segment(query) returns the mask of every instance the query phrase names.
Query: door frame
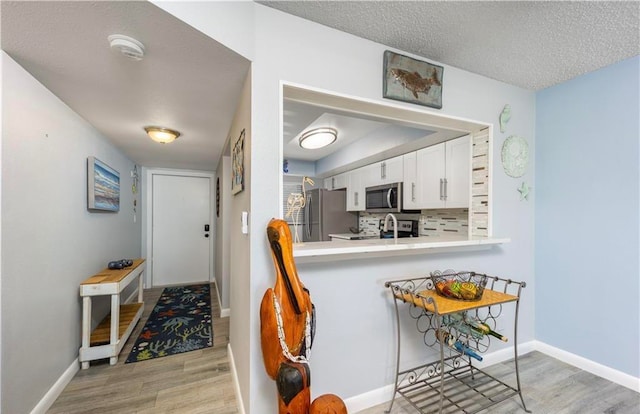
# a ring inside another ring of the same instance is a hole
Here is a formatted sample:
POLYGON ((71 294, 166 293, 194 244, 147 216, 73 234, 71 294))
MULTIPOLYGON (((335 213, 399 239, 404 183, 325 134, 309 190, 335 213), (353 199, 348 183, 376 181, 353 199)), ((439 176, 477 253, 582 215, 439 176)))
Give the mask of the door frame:
MULTIPOLYGON (((143 187, 145 190, 145 200, 142 211, 143 216, 142 231, 142 249, 145 253, 146 261, 146 267, 144 279, 145 288, 149 288, 153 286, 153 260, 152 256, 153 252, 153 229, 152 225, 153 221, 153 176, 156 175, 188 177, 202 177, 209 178, 210 188, 210 201, 209 221, 211 228, 210 234, 215 234, 215 180, 216 176, 215 172, 156 168, 145 168, 143 177, 144 179, 143 187)), ((208 279, 210 283, 214 279, 215 253, 215 237, 210 237, 209 256, 210 254, 208 279)))

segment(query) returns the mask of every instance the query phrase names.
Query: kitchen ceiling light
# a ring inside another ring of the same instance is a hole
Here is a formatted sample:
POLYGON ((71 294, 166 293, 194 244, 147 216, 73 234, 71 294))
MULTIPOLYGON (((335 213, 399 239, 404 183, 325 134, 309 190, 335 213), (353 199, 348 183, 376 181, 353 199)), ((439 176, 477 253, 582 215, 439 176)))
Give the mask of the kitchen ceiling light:
POLYGON ((299 144, 302 148, 309 149, 317 149, 322 148, 331 144, 336 141, 337 137, 337 130, 332 128, 323 127, 321 128, 317 128, 307 131, 300 136, 299 140, 299 144))
POLYGON ((139 61, 144 57, 145 50, 143 44, 137 40, 133 38, 124 35, 117 34, 108 36, 108 40, 111 48, 118 51, 128 58, 139 61))
POLYGON ((150 138, 155 141, 163 144, 172 142, 180 136, 180 132, 170 129, 161 127, 149 126, 144 128, 150 138))

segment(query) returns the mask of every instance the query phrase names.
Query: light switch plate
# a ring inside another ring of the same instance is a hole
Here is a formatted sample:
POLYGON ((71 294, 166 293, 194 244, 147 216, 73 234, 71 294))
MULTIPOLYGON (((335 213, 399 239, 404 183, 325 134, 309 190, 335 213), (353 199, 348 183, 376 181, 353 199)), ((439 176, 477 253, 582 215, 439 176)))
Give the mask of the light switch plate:
POLYGON ((248 234, 248 213, 247 211, 243 211, 242 214, 241 223, 242 221, 242 234, 248 234))

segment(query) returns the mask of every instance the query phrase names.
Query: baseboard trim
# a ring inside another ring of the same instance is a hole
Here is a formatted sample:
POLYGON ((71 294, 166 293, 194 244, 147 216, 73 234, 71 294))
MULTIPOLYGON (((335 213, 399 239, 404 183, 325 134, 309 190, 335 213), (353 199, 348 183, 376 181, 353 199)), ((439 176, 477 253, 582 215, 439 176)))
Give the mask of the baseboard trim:
POLYGON ((347 412, 352 413, 357 413, 368 408, 389 402, 393 394, 394 388, 393 383, 371 391, 370 391, 345 399, 344 402, 347 408, 347 412))
MULTIPOLYGON (((483 368, 510 360, 510 359, 514 358, 514 351, 512 347, 508 347, 483 355, 483 362, 478 362, 474 360, 474 365, 480 368, 483 368)), ((518 345, 518 356, 525 355, 535 350, 535 341, 531 341, 525 342, 518 345)))
POLYGON ((44 414, 51 407, 62 392, 79 370, 80 366, 78 359, 76 358, 72 363, 58 379, 33 409, 30 414, 44 414))
POLYGON ((233 355, 232 349, 230 344, 227 345, 228 353, 228 358, 233 381, 236 398, 237 406, 239 414, 246 414, 243 403, 241 390, 239 384, 235 362, 233 355))
POLYGON ((575 354, 560 349, 539 341, 534 341, 536 350, 566 363, 625 387, 634 391, 640 393, 640 379, 633 376, 590 360, 575 354))
POLYGON ((230 308, 223 308, 222 305, 221 301, 220 290, 218 286, 217 287, 217 283, 214 279, 214 283, 215 283, 217 288, 216 290, 216 294, 220 311, 220 318, 230 317, 230 308))
MULTIPOLYGON (((394 388, 394 384, 388 384, 386 386, 351 397, 344 400, 349 413, 355 413, 380 404, 388 403, 393 396, 394 388)), ((514 354, 513 348, 506 348, 487 354, 483 355, 483 361, 479 363, 474 362, 475 365, 481 368, 503 362, 513 358, 514 354)), ((534 350, 535 341, 530 341, 525 343, 519 344, 518 349, 519 356, 526 354, 534 350)))

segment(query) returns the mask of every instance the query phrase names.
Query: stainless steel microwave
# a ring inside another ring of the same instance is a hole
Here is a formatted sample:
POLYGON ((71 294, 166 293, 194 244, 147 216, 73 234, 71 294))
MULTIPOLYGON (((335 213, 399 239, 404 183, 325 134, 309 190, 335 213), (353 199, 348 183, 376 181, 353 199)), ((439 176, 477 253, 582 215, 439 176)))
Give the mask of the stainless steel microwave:
POLYGON ((393 212, 402 212, 402 183, 392 183, 384 185, 371 187, 366 187, 366 201, 365 208, 367 212, 380 212, 384 213, 393 212))

